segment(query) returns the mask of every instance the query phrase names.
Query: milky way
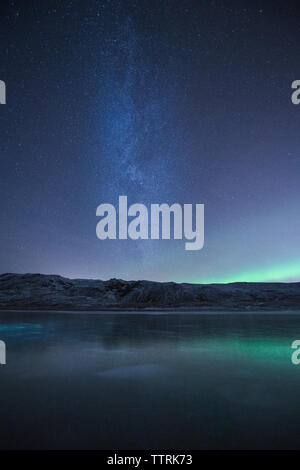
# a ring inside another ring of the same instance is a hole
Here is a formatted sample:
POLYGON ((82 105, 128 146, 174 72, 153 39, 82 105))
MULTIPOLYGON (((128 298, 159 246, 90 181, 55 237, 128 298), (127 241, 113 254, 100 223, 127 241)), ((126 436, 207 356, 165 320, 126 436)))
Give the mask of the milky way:
POLYGON ((1 142, 0 255, 1 271, 54 273, 72 277, 144 279, 198 282, 269 281, 300 280, 299 174, 300 170, 300 107, 291 103, 291 83, 300 78, 297 62, 300 51, 298 18, 299 8, 294 1, 275 8, 266 1, 237 2, 155 1, 68 1, 32 2, 11 1, 1 5, 1 79, 6 83, 7 103, 0 108, 1 142), (129 204, 176 203, 205 204, 205 245, 199 252, 186 252, 179 240, 98 240, 96 236, 96 207, 102 203, 116 204, 119 195, 127 195, 129 204))

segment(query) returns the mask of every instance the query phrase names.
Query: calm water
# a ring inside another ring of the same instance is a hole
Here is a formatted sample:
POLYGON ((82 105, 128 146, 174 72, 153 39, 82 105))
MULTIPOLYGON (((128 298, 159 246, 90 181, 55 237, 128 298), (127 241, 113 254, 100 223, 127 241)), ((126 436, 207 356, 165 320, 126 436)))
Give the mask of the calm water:
POLYGON ((0 339, 5 341, 7 346, 7 365, 0 365, 0 448, 101 449, 279 449, 300 449, 300 367, 291 363, 291 344, 294 339, 300 339, 300 314, 169 314, 165 315, 113 313, 101 314, 2 313, 0 315, 0 339))

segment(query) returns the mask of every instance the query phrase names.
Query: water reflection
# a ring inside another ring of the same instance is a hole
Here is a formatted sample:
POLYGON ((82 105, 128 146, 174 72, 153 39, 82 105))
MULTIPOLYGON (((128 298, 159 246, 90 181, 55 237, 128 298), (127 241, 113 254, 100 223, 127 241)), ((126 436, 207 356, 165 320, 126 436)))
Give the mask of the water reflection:
POLYGON ((300 315, 292 314, 178 314, 174 315, 114 314, 62 314, 1 312, 0 317, 0 338, 7 344, 7 365, 0 367, 0 448, 80 448, 131 449, 248 448, 294 448, 298 446, 295 432, 300 432, 297 416, 300 410, 297 391, 300 378, 300 368, 291 364, 291 342, 300 336, 300 315))

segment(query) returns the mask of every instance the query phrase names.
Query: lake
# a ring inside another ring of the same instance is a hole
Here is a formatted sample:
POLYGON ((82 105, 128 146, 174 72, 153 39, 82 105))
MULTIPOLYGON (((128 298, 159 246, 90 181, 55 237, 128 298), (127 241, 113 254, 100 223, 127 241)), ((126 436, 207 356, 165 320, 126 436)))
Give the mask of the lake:
POLYGON ((0 339, 6 343, 7 363, 0 366, 0 449, 104 449, 109 450, 212 449, 300 449, 300 367, 291 363, 291 343, 300 337, 300 315, 289 313, 162 313, 68 313, 0 312, 0 339))

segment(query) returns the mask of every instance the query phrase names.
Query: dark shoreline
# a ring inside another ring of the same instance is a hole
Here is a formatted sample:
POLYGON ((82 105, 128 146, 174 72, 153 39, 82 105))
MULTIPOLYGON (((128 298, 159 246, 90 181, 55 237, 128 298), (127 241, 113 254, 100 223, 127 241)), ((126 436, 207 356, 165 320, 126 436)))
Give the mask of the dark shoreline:
POLYGON ((268 308, 261 309, 257 308, 237 309, 231 309, 212 308, 208 309, 202 308, 140 308, 124 308, 120 309, 114 308, 91 309, 85 308, 54 308, 40 307, 36 308, 32 307, 23 308, 13 307, 0 307, 0 314, 12 312, 13 313, 34 313, 41 314, 45 313, 52 314, 50 313, 67 314, 125 314, 149 315, 153 314, 162 315, 164 314, 169 315, 201 315, 234 314, 246 315, 281 314, 289 315, 290 314, 300 314, 300 307, 292 309, 282 308, 280 309, 268 308))

